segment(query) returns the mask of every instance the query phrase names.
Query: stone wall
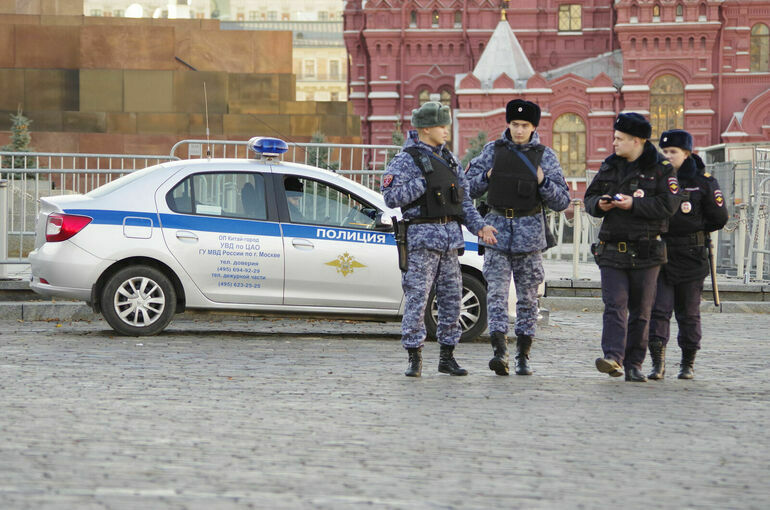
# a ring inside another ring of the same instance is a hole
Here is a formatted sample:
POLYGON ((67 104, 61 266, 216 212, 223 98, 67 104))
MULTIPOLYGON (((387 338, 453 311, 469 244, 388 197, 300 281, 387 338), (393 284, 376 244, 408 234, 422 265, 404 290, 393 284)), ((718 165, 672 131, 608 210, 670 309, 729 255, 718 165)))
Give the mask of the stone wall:
MULTIPOLYGON (((247 139, 254 135, 276 136, 295 141, 308 141, 315 131, 324 133, 329 141, 359 143, 360 123, 346 102, 296 102, 295 97, 295 77, 292 73, 292 33, 272 31, 220 31, 217 20, 187 20, 99 18, 81 16, 0 14, 0 125, 0 144, 8 143, 11 114, 20 107, 31 120, 34 149, 49 152, 79 152, 164 154, 180 139, 205 137, 206 129, 204 83, 208 102, 208 124, 212 139, 247 139)), ((0 11, 8 0, 0 0, 0 11)))

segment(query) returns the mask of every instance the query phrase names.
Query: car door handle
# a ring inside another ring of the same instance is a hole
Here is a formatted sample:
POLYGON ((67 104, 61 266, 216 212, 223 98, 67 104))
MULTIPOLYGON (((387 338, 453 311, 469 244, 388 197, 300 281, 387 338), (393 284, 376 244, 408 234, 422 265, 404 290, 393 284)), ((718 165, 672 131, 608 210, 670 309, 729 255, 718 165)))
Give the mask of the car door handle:
POLYGON ((198 240, 198 236, 192 232, 188 231, 177 231, 176 234, 177 239, 184 241, 196 241, 198 240))
POLYGON ((296 239, 292 239, 292 244, 295 248, 307 250, 313 249, 314 247, 313 243, 308 240, 304 239, 300 239, 294 238, 296 239))

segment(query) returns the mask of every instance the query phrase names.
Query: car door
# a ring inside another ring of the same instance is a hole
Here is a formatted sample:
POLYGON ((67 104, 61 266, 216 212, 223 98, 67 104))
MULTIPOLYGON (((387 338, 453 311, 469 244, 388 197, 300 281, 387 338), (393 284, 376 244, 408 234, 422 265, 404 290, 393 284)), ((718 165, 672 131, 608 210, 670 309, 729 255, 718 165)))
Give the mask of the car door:
POLYGON ((288 305, 310 305, 349 308, 365 308, 398 310, 402 297, 394 237, 392 233, 376 230, 376 219, 381 211, 350 191, 321 180, 295 175, 275 175, 277 195, 284 198, 281 221, 286 261, 284 289, 284 302, 288 305))
POLYGON ((210 300, 221 303, 258 304, 280 304, 283 299, 284 256, 279 224, 268 217, 268 180, 262 172, 213 171, 192 174, 181 180, 162 197, 168 213, 161 215, 164 239, 170 251, 203 294, 210 300))

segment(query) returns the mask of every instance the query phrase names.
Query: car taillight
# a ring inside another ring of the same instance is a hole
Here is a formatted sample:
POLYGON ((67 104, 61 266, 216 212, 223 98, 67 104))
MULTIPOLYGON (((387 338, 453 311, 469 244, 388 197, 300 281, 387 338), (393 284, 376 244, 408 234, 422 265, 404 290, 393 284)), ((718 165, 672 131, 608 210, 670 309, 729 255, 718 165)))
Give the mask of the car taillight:
POLYGON ((53 213, 48 216, 46 227, 46 242, 58 242, 66 240, 70 238, 76 234, 91 222, 93 218, 82 216, 58 213, 53 213))

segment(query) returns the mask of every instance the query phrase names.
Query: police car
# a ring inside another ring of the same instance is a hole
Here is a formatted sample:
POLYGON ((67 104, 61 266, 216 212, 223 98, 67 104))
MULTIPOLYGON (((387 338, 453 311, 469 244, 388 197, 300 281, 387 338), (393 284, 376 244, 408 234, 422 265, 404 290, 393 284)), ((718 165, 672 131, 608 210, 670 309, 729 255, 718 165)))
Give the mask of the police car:
MULTIPOLYGON (((207 159, 174 161, 136 171, 85 194, 41 198, 34 249, 29 256, 32 274, 31 288, 41 295, 84 300, 119 333, 132 336, 157 334, 169 324, 175 313, 193 309, 249 312, 264 315, 293 315, 311 317, 341 317, 376 320, 401 320, 404 303, 391 217, 400 213, 386 206, 380 194, 328 170, 282 161, 277 157, 288 148, 285 142, 271 138, 253 138, 248 145, 257 153, 257 159, 207 159)), ((464 341, 476 338, 486 327, 486 293, 475 236, 466 231, 466 251, 462 258, 463 288, 461 319, 464 341)), ((437 311, 433 292, 426 310, 426 324, 430 335, 435 336, 437 311)))

